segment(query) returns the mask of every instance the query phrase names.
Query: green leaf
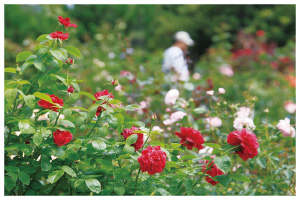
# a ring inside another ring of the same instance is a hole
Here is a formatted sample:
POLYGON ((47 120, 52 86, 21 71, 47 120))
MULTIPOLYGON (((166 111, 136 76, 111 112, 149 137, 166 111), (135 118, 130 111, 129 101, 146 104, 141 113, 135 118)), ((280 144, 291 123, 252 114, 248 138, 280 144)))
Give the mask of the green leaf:
POLYGON ((73 177, 76 177, 77 176, 74 170, 68 166, 62 166, 62 169, 68 174, 73 177))
POLYGON ((50 50, 50 52, 56 59, 61 60, 66 60, 67 59, 62 53, 60 50, 50 50))
POLYGON ((39 70, 43 72, 45 72, 45 65, 43 63, 39 62, 33 62, 34 66, 39 70))
POLYGON ((56 120, 57 116, 57 112, 50 110, 48 115, 48 119, 49 118, 51 122, 55 120, 56 120))
POLYGON ((7 103, 13 104, 15 99, 17 95, 17 89, 15 88, 13 89, 7 89, 5 92, 5 99, 9 102, 7 103))
POLYGON ((126 143, 123 149, 124 152, 126 153, 133 154, 135 152, 135 148, 134 147, 127 144, 126 143))
POLYGON ((197 158, 197 156, 192 154, 187 154, 189 155, 186 155, 182 157, 181 156, 181 160, 191 160, 195 158, 197 158))
POLYGON ((30 95, 26 96, 23 92, 22 90, 18 90, 18 91, 22 96, 23 97, 26 104, 32 109, 34 108, 36 103, 35 98, 33 95, 30 95))
POLYGON ((63 84, 67 86, 68 86, 67 82, 66 82, 65 78, 62 77, 58 75, 54 75, 55 77, 61 81, 62 81, 63 84))
POLYGON ((38 98, 42 99, 50 103, 54 104, 51 98, 51 97, 46 94, 38 92, 36 92, 32 95, 38 98))
POLYGON ((209 147, 216 148, 220 148, 220 145, 219 145, 215 143, 204 143, 204 145, 209 147))
POLYGON ((91 94, 86 92, 79 92, 78 94, 86 96, 91 99, 95 101, 96 101, 98 100, 94 97, 95 96, 91 94))
POLYGON ((135 143, 137 141, 138 137, 138 135, 137 134, 133 134, 129 136, 126 140, 126 144, 130 145, 135 143))
POLYGON ((64 172, 63 170, 54 170, 56 171, 52 171, 49 175, 47 180, 52 184, 56 182, 63 176, 64 172))
POLYGON ((37 134, 36 132, 33 136, 33 141, 35 145, 39 146, 42 142, 43 140, 42 133, 37 132, 37 134))
POLYGON ((69 127, 75 128, 75 126, 71 121, 67 120, 60 120, 61 123, 68 126, 69 127))
POLYGON ((49 171, 52 167, 52 165, 50 161, 50 157, 43 155, 42 156, 41 163, 41 167, 42 171, 49 171))
POLYGON ((186 82, 186 84, 185 82, 183 86, 186 90, 190 91, 193 91, 195 88, 194 84, 186 82))
POLYGON ((19 130, 23 133, 35 133, 36 131, 31 125, 28 121, 29 120, 21 120, 23 121, 19 121, 18 126, 19 126, 19 130))
POLYGON ((16 62, 18 62, 23 61, 29 57, 27 56, 33 55, 33 53, 29 51, 24 51, 22 52, 18 54, 17 53, 16 62))
POLYGON ((22 171, 20 171, 18 175, 21 182, 26 185, 29 185, 30 181, 30 176, 26 173, 22 171))
POLYGON ((193 111, 197 114, 201 114, 206 112, 206 108, 204 106, 200 106, 202 107, 195 108, 193 111))
POLYGON ((157 191, 163 196, 170 196, 170 193, 163 188, 157 188, 156 191, 157 191))
POLYGON ((9 191, 10 191, 16 186, 16 182, 11 179, 13 178, 6 176, 5 175, 5 180, 4 185, 5 183, 5 188, 9 191))
POLYGON ((193 181, 191 179, 187 178, 186 177, 185 183, 184 183, 187 194, 188 195, 192 195, 193 187, 193 181))
POLYGON ((225 155, 220 157, 216 157, 212 160, 214 160, 214 162, 219 169, 224 173, 227 173, 229 170, 231 166, 231 159, 227 156, 225 155))
POLYGON ((110 126, 111 127, 115 129, 118 127, 118 119, 114 117, 110 116, 112 117, 110 117, 106 119, 108 123, 110 126))
POLYGON ((71 117, 72 114, 72 110, 68 109, 65 109, 63 112, 63 114, 67 117, 71 117))
POLYGON ((257 164, 263 168, 266 168, 266 160, 263 158, 257 158, 256 161, 257 164))
POLYGON ((74 82, 71 83, 78 92, 80 92, 80 88, 78 84, 74 82))
POLYGON ((231 179, 243 182, 251 182, 251 181, 248 177, 241 175, 236 175, 232 174, 228 176, 231 178, 231 179))
POLYGON ((229 182, 229 176, 227 175, 222 175, 220 176, 215 176, 217 181, 221 183, 219 184, 221 184, 226 187, 228 186, 229 182))
POLYGON ((75 47, 71 46, 66 46, 68 47, 64 47, 68 52, 68 53, 77 57, 81 57, 81 54, 80 50, 75 47))
POLYGON ((125 194, 125 188, 122 186, 114 186, 114 190, 117 195, 122 196, 125 194))
POLYGON ((101 186, 100 182, 96 179, 92 179, 94 178, 85 180, 85 182, 87 186, 92 192, 99 193, 101 192, 101 186))
POLYGON ((14 68, 6 67, 5 69, 4 67, 4 72, 16 73, 16 69, 14 68))
POLYGON ((45 34, 41 35, 35 40, 41 43, 40 44, 47 42, 48 41, 53 39, 48 35, 50 34, 45 34))
POLYGON ((90 120, 94 119, 93 118, 96 114, 98 107, 98 105, 95 105, 95 104, 91 106, 90 107, 88 111, 88 119, 90 120))
POLYGON ((101 127, 97 129, 98 134, 102 137, 106 137, 108 133, 108 129, 105 127, 101 127))
POLYGON ((99 139, 100 140, 93 140, 92 143, 93 148, 97 151, 100 151, 105 149, 106 147, 106 146, 105 142, 99 139))

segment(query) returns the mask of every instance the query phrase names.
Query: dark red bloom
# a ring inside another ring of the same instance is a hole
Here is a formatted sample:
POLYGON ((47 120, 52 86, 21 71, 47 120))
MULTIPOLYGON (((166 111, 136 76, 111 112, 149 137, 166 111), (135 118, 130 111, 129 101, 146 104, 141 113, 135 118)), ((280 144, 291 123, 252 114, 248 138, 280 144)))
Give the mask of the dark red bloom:
POLYGON ((188 149, 192 150, 193 148, 194 147, 198 149, 198 150, 203 149, 203 147, 202 145, 204 142, 203 138, 200 132, 191 128, 187 128, 181 127, 181 133, 179 132, 175 132, 176 135, 180 138, 181 138, 180 143, 185 146, 187 146, 188 149))
POLYGON ((63 32, 59 31, 55 31, 55 32, 49 34, 51 38, 55 39, 59 39, 64 40, 68 39, 69 35, 69 33, 65 33, 65 35, 63 32))
MULTIPOLYGON (((214 163, 212 160, 211 162, 207 167, 211 167, 210 166, 212 167, 206 171, 206 174, 210 175, 211 177, 220 176, 218 175, 223 175, 224 173, 219 169, 218 168, 214 163)), ((216 181, 215 181, 211 178, 208 177, 210 176, 206 176, 206 180, 207 182, 213 184, 211 185, 215 185, 220 182, 216 181)), ((205 164, 203 167, 202 165, 203 170, 201 171, 204 173, 206 169, 206 166, 205 164)), ((207 164, 209 161, 206 161, 206 165, 207 164)))
POLYGON ((263 37, 265 34, 266 33, 262 30, 258 30, 256 33, 257 36, 259 37, 263 37))
POLYGON ((70 58, 69 57, 65 63, 69 64, 73 64, 74 62, 74 60, 70 58))
POLYGON ((66 131, 62 131, 58 129, 54 132, 53 133, 53 141, 58 147, 63 145, 69 143, 73 137, 73 136, 70 132, 66 131))
POLYGON ((287 56, 285 57, 280 57, 279 60, 280 62, 285 63, 289 63, 290 62, 290 58, 287 56))
MULTIPOLYGON (((100 99, 99 97, 103 96, 107 96, 108 94, 109 98, 114 98, 114 97, 110 92, 109 94, 108 90, 102 90, 104 91, 100 91, 94 94, 94 96, 97 100, 101 100, 100 99)), ((99 106, 96 113, 97 117, 102 111, 102 110, 106 110, 100 106, 99 106)), ((93 102, 93 103, 94 104, 96 101, 93 102)), ((104 104, 107 102, 102 103, 104 104)), ((107 105, 111 106, 110 104, 107 105)), ((105 99, 106 101, 106 98, 105 99)))
POLYGON ((139 164, 140 162, 140 168, 142 172, 148 171, 147 172, 151 175, 152 175, 156 173, 160 173, 164 170, 166 163, 166 157, 167 157, 165 152, 161 150, 160 146, 157 146, 153 147, 149 146, 141 152, 142 154, 138 159, 139 164))
POLYGON ((51 95, 47 94, 52 100, 54 104, 51 103, 42 99, 39 102, 38 100, 38 105, 44 108, 52 110, 56 112, 62 107, 64 102, 62 102, 64 101, 53 94, 51 95))
POLYGON ((121 132, 121 136, 122 134, 125 140, 131 135, 134 134, 138 135, 138 137, 137 141, 133 144, 130 146, 132 146, 136 149, 134 150, 137 151, 143 147, 144 139, 144 135, 141 133, 133 133, 134 130, 141 130, 136 127, 134 126, 133 125, 131 129, 124 129, 122 133, 121 132))
POLYGON ((70 23, 70 19, 68 17, 64 18, 60 16, 58 16, 59 23, 63 24, 66 28, 68 27, 72 27, 77 28, 77 25, 76 24, 72 24, 70 23))
POLYGON ((231 145, 240 145, 240 150, 235 151, 242 159, 246 161, 247 159, 252 158, 258 154, 257 148, 258 150, 259 146, 259 143, 257 142, 257 138, 255 134, 248 131, 245 128, 241 130, 243 131, 234 131, 230 133, 227 137, 227 143, 229 143, 231 145))
POLYGON ((67 90, 67 92, 72 93, 74 92, 74 87, 73 86, 69 86, 67 90))

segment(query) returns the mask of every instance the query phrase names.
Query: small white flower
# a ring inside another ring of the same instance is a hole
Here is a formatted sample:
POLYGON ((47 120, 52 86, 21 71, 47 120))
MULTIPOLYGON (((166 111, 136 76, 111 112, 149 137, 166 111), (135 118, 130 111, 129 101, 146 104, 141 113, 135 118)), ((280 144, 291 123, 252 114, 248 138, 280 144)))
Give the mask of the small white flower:
POLYGON ((234 71, 233 71, 231 66, 227 64, 222 65, 219 69, 219 72, 229 77, 232 77, 234 75, 234 71))
POLYGON ((168 105, 174 105, 179 96, 179 91, 176 89, 170 89, 172 90, 168 91, 165 97, 165 104, 168 105))
POLYGON ((237 112, 237 116, 241 118, 245 117, 249 117, 251 110, 251 108, 243 106, 244 107, 240 107, 239 110, 239 112, 237 112))
POLYGON ((212 96, 214 93, 214 91, 212 90, 208 91, 207 90, 206 94, 212 96))
POLYGON ((167 119, 162 122, 166 125, 170 125, 177 121, 182 120, 180 119, 184 119, 182 118, 187 115, 186 113, 181 111, 176 111, 178 112, 175 112, 170 115, 170 119, 167 119))
POLYGON ((218 127, 222 126, 222 122, 220 118, 218 117, 215 117, 211 118, 206 118, 206 120, 205 120, 208 126, 208 128, 213 127, 218 127))
POLYGON ((245 128, 250 131, 255 129, 256 125, 255 127, 253 120, 251 118, 247 117, 239 117, 235 118, 233 126, 236 130, 240 131, 244 128, 245 128))
POLYGON ((18 137, 21 133, 21 131, 15 131, 15 133, 18 137))
POLYGON ((218 91, 219 94, 225 94, 225 92, 226 92, 224 88, 219 88, 218 91))
POLYGON ((159 133, 163 132, 163 128, 162 130, 159 126, 155 126, 151 129, 154 131, 161 132, 159 133))
POLYGON ((290 124, 290 119, 288 118, 283 119, 285 120, 279 120, 279 123, 277 124, 277 128, 282 132, 284 137, 295 137, 295 130, 290 124))

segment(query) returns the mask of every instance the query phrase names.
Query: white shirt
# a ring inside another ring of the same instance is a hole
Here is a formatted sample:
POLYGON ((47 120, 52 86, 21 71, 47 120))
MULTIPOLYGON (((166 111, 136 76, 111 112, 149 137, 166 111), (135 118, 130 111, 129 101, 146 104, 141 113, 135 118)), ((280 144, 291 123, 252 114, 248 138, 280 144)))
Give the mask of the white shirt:
POLYGON ((171 47, 165 50, 164 55, 164 59, 162 65, 162 70, 164 73, 171 72, 169 71, 173 68, 176 71, 179 76, 179 78, 178 79, 182 81, 188 81, 189 79, 189 73, 188 68, 184 55, 183 51, 178 47, 174 46, 171 47))

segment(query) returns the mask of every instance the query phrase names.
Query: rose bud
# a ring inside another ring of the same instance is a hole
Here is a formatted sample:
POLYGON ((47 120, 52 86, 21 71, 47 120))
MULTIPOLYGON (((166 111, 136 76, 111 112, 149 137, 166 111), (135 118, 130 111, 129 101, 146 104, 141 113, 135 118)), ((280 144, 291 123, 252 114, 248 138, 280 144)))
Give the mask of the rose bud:
POLYGON ((118 80, 113 80, 111 83, 111 85, 117 86, 119 84, 118 80))
POLYGON ((72 93, 74 92, 74 87, 73 86, 69 86, 67 90, 67 92, 72 93))
POLYGON ((69 57, 65 63, 69 64, 73 64, 74 62, 74 60, 70 58, 69 57))

